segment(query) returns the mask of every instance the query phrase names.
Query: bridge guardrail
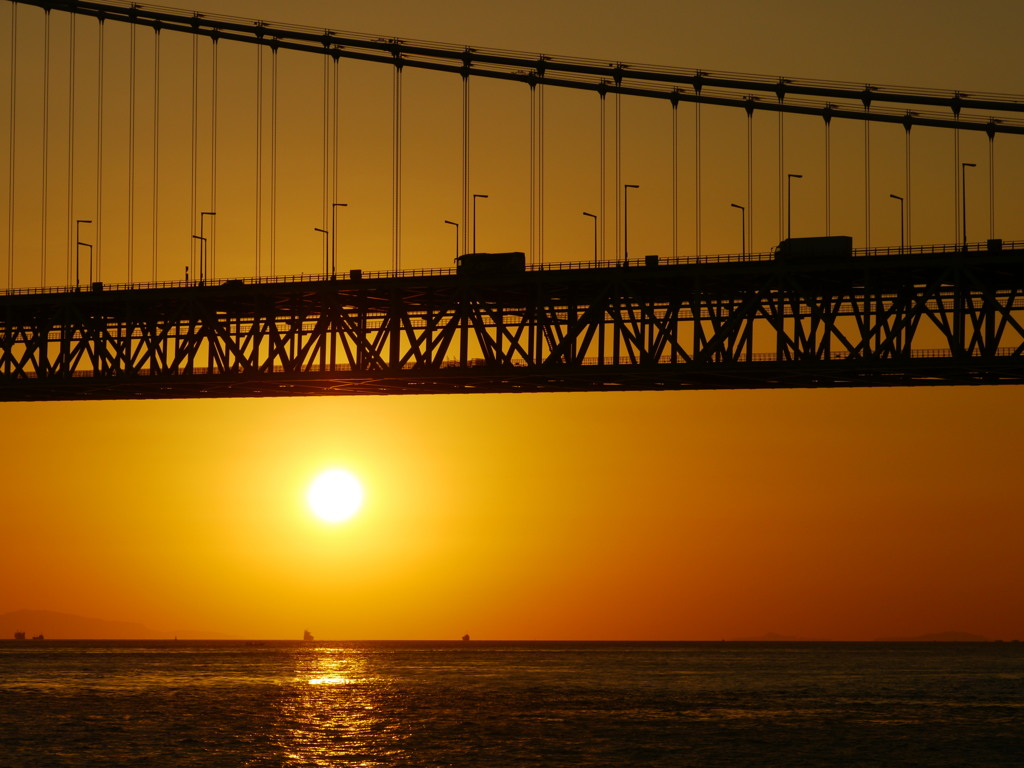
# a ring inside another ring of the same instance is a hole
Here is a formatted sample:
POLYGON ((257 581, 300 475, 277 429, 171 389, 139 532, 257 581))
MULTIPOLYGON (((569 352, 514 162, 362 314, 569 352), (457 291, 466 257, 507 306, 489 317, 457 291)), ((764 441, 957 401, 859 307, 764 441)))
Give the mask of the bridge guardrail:
MULTIPOLYGON (((265 285, 303 283, 354 282, 363 279, 378 279, 443 276, 456 274, 455 267, 405 269, 396 271, 388 270, 360 271, 360 277, 353 277, 348 271, 333 276, 321 273, 301 273, 293 275, 228 278, 202 281, 194 280, 171 280, 125 283, 101 283, 101 291, 131 291, 176 288, 223 287, 230 284, 265 285)), ((923 255, 989 251, 988 242, 982 241, 965 244, 932 244, 902 247, 896 246, 853 249, 854 258, 902 255, 923 255)), ((764 262, 774 260, 773 251, 743 254, 723 254, 658 257, 658 265, 688 265, 720 263, 764 262)), ((643 256, 627 262, 581 260, 526 265, 527 272, 537 272, 588 269, 631 268, 644 268, 643 256)), ((5 289, 0 295, 30 295, 98 292, 87 286, 51 286, 5 289)), ((1002 241, 1002 249, 1010 251, 1024 249, 1024 241, 1002 241)))

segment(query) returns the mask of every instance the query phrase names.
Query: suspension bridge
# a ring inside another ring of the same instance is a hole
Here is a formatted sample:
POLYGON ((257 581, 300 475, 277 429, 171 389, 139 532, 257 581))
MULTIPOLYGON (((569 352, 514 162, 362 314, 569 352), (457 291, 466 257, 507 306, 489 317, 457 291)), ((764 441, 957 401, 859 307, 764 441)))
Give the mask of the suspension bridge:
POLYGON ((722 73, 403 40, 115 2, 8 0, 6 82, 6 283, 0 298, 0 401, 359 394, 998 384, 1024 382, 1024 231, 1018 213, 1024 197, 1024 96, 722 73))

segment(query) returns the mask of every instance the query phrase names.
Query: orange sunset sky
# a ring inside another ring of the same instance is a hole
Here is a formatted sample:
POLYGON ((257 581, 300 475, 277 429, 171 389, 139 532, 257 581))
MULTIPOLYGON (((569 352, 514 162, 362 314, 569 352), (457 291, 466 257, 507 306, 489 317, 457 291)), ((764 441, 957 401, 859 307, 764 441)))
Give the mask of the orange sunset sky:
MULTIPOLYGON (((595 394, 489 395, 0 404, 0 613, 34 608, 144 624, 169 635, 207 632, 246 638, 298 638, 305 627, 324 639, 571 639, 703 640, 753 638, 772 633, 811 639, 862 640, 960 630, 995 639, 1024 639, 1020 434, 1024 434, 1023 392, 1015 387, 595 394), (305 490, 320 470, 346 467, 364 482, 366 503, 353 520, 332 526, 310 515, 305 490)), ((406 38, 715 70, 1024 94, 1019 55, 1024 8, 1014 2, 822 2, 535 0, 516 2, 162 0, 164 6, 406 38)), ((410 266, 449 266, 453 234, 439 222, 457 215, 457 178, 426 201, 437 170, 410 140, 406 244, 410 266)), ((546 249, 549 261, 589 258, 589 222, 577 220, 595 197, 572 198, 572 175, 553 160, 546 249)), ((527 250, 528 231, 496 203, 502 174, 524 175, 521 166, 503 165, 503 147, 483 140, 474 190, 491 191, 480 250, 527 250)), ((372 195, 388 195, 366 172, 364 201, 357 183, 345 190, 352 210, 346 258, 370 270, 388 267, 388 217, 368 212, 372 195)), ((626 170, 650 196, 630 224, 638 253, 666 252, 663 224, 655 223, 658 155, 626 149, 626 170)), ((705 252, 739 251, 736 222, 710 156, 702 161, 710 195, 718 195, 703 221, 705 252)), ((281 224, 294 271, 313 271, 320 257, 312 226, 287 200, 281 224)), ((999 237, 1023 239, 1021 164, 1000 178, 999 237)), ((951 241, 947 206, 931 213, 922 203, 917 226, 919 242, 951 241)), ((793 229, 815 235, 821 209, 809 173, 793 229)), ((245 274, 247 255, 230 245, 231 223, 218 224, 224 277, 245 274)), ((891 209, 878 204, 872 244, 899 244, 891 209)), ((480 89, 481 122, 500 124, 500 93, 480 89)), ((765 206, 756 246, 767 249, 776 239, 777 213, 765 206)), ((594 105, 552 96, 553 121, 594 105)), ((861 236, 859 215, 833 213, 833 228, 861 236)), ((569 129, 551 128, 552 156, 573 146, 569 129)), ((432 114, 409 80, 409 119, 432 114)), ((345 129, 350 148, 371 139, 372 126, 345 129)), ((981 238, 989 218, 978 208, 968 225, 981 238)), ((438 163, 458 160, 455 144, 437 146, 438 163)), ((114 255, 103 261, 109 280, 124 280, 114 255)), ((2 3, 0 39, 8 40, 8 5, 2 3)), ((457 110, 457 80, 444 106, 457 110)), ((526 99, 509 112, 525 122, 526 99)), ((903 170, 899 158, 877 178, 903 170)))

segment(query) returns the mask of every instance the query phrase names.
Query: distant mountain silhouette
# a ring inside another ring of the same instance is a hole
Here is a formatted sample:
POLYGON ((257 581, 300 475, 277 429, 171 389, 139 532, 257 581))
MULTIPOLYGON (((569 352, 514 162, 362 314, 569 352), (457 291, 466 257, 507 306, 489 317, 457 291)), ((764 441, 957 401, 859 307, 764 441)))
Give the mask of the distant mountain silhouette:
POLYGON ((933 633, 910 637, 895 637, 879 638, 875 641, 882 642, 991 642, 990 638, 963 632, 945 632, 941 633, 933 633))
POLYGON ((109 621, 49 611, 29 610, 20 610, 0 615, 0 638, 11 639, 16 631, 24 631, 29 638, 41 634, 50 639, 159 639, 167 636, 150 629, 139 623, 109 621))
MULTIPOLYGON (((0 639, 13 639, 15 631, 24 631, 29 638, 42 634, 47 639, 122 640, 170 639, 175 636, 171 633, 153 630, 140 623, 105 620, 43 610, 19 610, 0 615, 0 639)), ((182 638, 209 639, 225 637, 214 633, 182 632, 177 635, 182 638)))

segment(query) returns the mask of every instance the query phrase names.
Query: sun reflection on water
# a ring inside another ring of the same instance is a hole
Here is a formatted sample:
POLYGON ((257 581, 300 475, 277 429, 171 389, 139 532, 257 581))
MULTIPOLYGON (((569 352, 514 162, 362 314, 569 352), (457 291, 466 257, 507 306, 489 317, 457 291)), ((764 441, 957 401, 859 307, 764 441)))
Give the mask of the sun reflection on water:
POLYGON ((357 649, 318 647, 295 649, 293 682, 284 689, 277 704, 278 725, 276 735, 281 751, 298 765, 378 765, 392 760, 403 752, 400 745, 404 736, 395 722, 384 717, 390 683, 376 673, 365 652, 357 649))
POLYGON ((357 681, 350 678, 335 676, 327 676, 329 677, 315 678, 308 680, 308 685, 342 685, 351 684, 357 681))

